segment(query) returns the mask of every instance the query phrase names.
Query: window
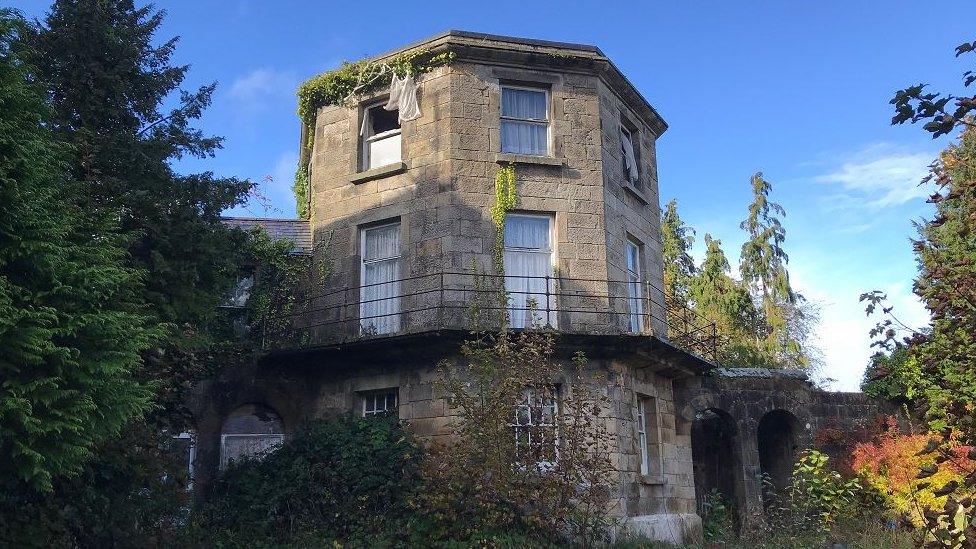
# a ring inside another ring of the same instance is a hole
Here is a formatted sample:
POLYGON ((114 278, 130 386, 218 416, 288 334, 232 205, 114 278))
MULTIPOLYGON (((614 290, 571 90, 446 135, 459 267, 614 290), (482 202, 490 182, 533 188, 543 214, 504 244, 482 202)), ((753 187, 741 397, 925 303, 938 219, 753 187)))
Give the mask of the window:
POLYGON ((401 162, 401 129, 397 110, 387 111, 381 103, 364 109, 363 121, 360 133, 362 138, 362 169, 367 170, 401 162))
POLYGON ((192 490, 193 485, 194 469, 196 458, 196 437, 195 433, 189 432, 184 432, 177 435, 173 436, 173 454, 177 462, 186 466, 187 478, 188 482, 187 486, 187 490, 192 490))
POLYGON ((657 407, 657 402, 656 398, 644 395, 638 395, 638 414, 637 418, 638 440, 641 460, 640 471, 642 475, 656 476, 662 474, 660 443, 657 407))
POLYGON ((519 154, 546 156, 549 150, 548 91, 539 89, 504 86, 501 89, 501 152, 519 154))
POLYGON ((505 219, 504 236, 504 254, 505 288, 508 295, 509 325, 513 328, 537 327, 546 325, 555 326, 556 308, 554 289, 551 226, 553 217, 545 215, 508 214, 505 219))
POLYGON ((397 332, 399 328, 399 310, 400 222, 393 223, 361 230, 361 254, 362 258, 361 277, 362 284, 360 314, 361 329, 365 333, 387 334, 397 332))
POLYGON ((635 134, 622 123, 620 124, 621 141, 621 148, 622 166, 624 177, 637 188, 641 188, 639 172, 639 164, 636 153, 639 142, 635 140, 635 134))
POLYGON ((515 407, 513 428, 516 446, 520 456, 536 463, 554 463, 557 457, 557 435, 558 387, 554 386, 540 391, 529 387, 523 393, 523 398, 515 407))
POLYGON ((276 413, 265 407, 256 405, 246 405, 237 409, 228 416, 221 428, 220 468, 224 469, 233 460, 243 457, 259 457, 277 448, 282 442, 284 437, 283 424, 280 418, 276 413))
POLYGON ((641 276, 641 245, 628 238, 625 245, 627 280, 629 328, 632 333, 641 333, 644 329, 643 292, 641 276))
POLYGON ((389 389, 385 390, 367 392, 361 394, 362 410, 362 416, 367 417, 380 416, 388 414, 397 415, 398 411, 398 393, 397 389, 389 389))

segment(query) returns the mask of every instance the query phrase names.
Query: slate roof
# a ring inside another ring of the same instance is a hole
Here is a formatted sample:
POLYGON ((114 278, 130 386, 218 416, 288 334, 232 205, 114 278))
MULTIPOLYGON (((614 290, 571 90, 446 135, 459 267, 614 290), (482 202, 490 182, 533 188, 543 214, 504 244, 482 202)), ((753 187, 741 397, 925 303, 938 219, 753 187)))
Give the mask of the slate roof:
POLYGON ((717 375, 725 377, 730 377, 743 378, 747 377, 760 378, 779 378, 808 379, 808 375, 805 371, 797 369, 748 368, 718 368, 713 372, 717 375))
POLYGON ((305 254, 310 253, 312 249, 312 236, 309 221, 296 219, 280 219, 224 216, 220 219, 225 225, 246 230, 255 227, 263 227, 270 237, 277 240, 287 239, 295 243, 295 252, 305 254))

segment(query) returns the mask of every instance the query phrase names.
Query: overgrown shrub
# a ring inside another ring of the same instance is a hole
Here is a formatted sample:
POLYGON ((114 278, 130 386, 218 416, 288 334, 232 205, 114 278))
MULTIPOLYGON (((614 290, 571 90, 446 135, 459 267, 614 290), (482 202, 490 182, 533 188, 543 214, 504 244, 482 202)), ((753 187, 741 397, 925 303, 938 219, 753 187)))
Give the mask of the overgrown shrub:
POLYGON ((464 345, 465 365, 444 364, 442 387, 457 418, 455 436, 451 443, 436 447, 424 470, 428 485, 417 502, 417 511, 426 513, 429 528, 424 534, 435 540, 496 540, 500 533, 522 533, 535 544, 575 542, 587 547, 607 538, 609 519, 608 514, 614 471, 610 458, 610 440, 605 421, 609 404, 596 374, 585 370, 583 357, 577 356, 569 366, 554 358, 554 338, 546 332, 528 331, 518 334, 502 331, 464 345))
POLYGON ((930 438, 934 436, 903 434, 894 426, 870 442, 858 444, 852 453, 854 470, 869 484, 885 495, 889 505, 897 517, 906 517, 916 528, 924 525, 924 511, 941 510, 946 502, 946 494, 937 495, 937 490, 949 484, 959 485, 976 464, 967 457, 969 447, 956 445, 951 449, 954 459, 946 460, 942 467, 934 468, 934 456, 924 452, 930 438), (931 468, 933 474, 920 479, 919 471, 931 468))
POLYGON ((203 546, 242 547, 299 546, 384 546, 404 544, 409 533, 410 503, 419 485, 418 473, 421 451, 411 436, 393 418, 343 419, 315 422, 298 432, 280 448, 261 459, 246 459, 232 463, 218 481, 210 500, 194 518, 190 530, 188 543, 203 546))

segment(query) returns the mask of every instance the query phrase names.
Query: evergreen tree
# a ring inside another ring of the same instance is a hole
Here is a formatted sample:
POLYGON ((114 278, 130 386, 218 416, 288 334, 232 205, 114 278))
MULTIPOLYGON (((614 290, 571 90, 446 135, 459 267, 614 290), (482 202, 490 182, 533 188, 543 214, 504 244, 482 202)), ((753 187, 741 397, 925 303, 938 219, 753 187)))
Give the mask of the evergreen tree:
POLYGON ((695 311, 710 322, 714 322, 722 340, 719 346, 718 362, 734 366, 769 366, 769 359, 761 354, 755 343, 754 329, 758 315, 748 290, 739 282, 730 276, 730 265, 719 240, 706 233, 704 240, 706 247, 706 255, 689 287, 689 294, 695 311))
POLYGON ((35 88, 22 41, 25 22, 10 10, 0 10, 0 237, 0 476, 8 483, 2 490, 9 491, 21 481, 41 490, 50 490, 55 477, 77 473, 90 455, 93 446, 117 434, 123 424, 148 409, 151 387, 135 380, 133 374, 141 364, 140 354, 156 338, 140 305, 139 271, 125 265, 125 243, 105 214, 82 210, 75 201, 85 189, 65 175, 70 151, 49 128, 43 90, 35 88))
POLYGON ((145 295, 157 319, 173 328, 172 344, 184 348, 200 347, 196 340, 213 320, 218 304, 238 275, 238 251, 244 235, 227 229, 219 221, 220 212, 244 201, 252 183, 234 178, 221 178, 209 173, 182 175, 171 166, 183 156, 212 157, 222 141, 190 126, 209 104, 216 84, 206 85, 190 93, 180 88, 189 67, 170 63, 178 38, 153 44, 165 14, 148 6, 136 8, 131 0, 56 0, 36 36, 37 64, 54 110, 53 126, 76 150, 70 166, 75 179, 86 183, 89 208, 118 216, 123 230, 133 236, 129 251, 134 267, 147 270, 145 295), (175 103, 175 109, 165 110, 164 105, 175 103))
POLYGON ((788 257, 783 248, 786 236, 784 228, 778 216, 785 216, 785 210, 778 204, 769 200, 772 185, 758 172, 751 177, 753 200, 748 207, 748 216, 739 226, 748 233, 748 240, 743 244, 740 254, 740 273, 743 281, 748 287, 761 308, 762 323, 757 324, 756 337, 764 354, 774 358, 774 362, 781 365, 804 366, 809 362, 803 343, 803 337, 798 337, 797 331, 808 325, 801 321, 804 309, 797 305, 804 299, 792 289, 787 268, 788 257))
POLYGON ((664 288, 667 294, 682 305, 687 305, 689 288, 695 275, 695 264, 690 252, 694 242, 694 229, 686 225, 678 214, 676 200, 672 199, 667 204, 661 218, 663 273, 664 288))

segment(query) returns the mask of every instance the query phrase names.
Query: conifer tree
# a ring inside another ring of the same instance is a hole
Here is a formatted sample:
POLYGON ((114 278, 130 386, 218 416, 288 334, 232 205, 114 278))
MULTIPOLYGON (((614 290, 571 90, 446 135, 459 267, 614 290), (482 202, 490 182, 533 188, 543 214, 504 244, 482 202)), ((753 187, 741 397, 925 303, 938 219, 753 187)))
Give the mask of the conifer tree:
POLYGON ((741 248, 739 267, 742 281, 748 286, 761 311, 762 322, 757 325, 756 334, 758 344, 764 354, 772 357, 777 364, 791 366, 803 366, 808 362, 801 337, 797 337, 798 328, 802 331, 805 324, 800 317, 805 309, 797 305, 804 299, 792 289, 787 268, 788 257, 783 247, 786 237, 785 230, 779 218, 785 216, 785 210, 778 204, 768 199, 773 186, 763 178, 761 171, 751 177, 753 200, 748 207, 748 216, 739 226, 748 233, 748 238, 741 248))
POLYGON ((689 289, 695 273, 695 264, 690 252, 694 242, 694 229, 686 225, 678 213, 676 200, 672 199, 667 204, 661 218, 663 273, 664 288, 667 294, 682 305, 687 305, 689 289))
POLYGON ((709 321, 714 322, 722 340, 717 358, 720 363, 736 366, 759 366, 768 365, 768 358, 762 355, 755 343, 754 328, 759 317, 747 288, 730 276, 730 266, 727 258, 721 247, 721 241, 706 233, 704 240, 706 247, 705 257, 689 287, 689 294, 696 312, 709 321))
POLYGON ((75 147, 70 172, 87 187, 87 207, 119 218, 122 229, 133 236, 129 250, 134 267, 146 270, 145 296, 156 318, 172 328, 170 341, 174 347, 199 348, 204 329, 214 318, 218 304, 237 277, 237 254, 244 236, 226 228, 218 221, 221 211, 243 202, 252 184, 241 179, 217 177, 210 172, 186 175, 176 172, 172 165, 184 156, 207 158, 221 147, 221 138, 208 136, 191 125, 210 103, 215 84, 205 85, 192 92, 180 89, 189 67, 174 65, 171 60, 178 38, 155 42, 164 14, 149 5, 137 8, 131 0, 56 0, 35 37, 36 62, 54 110, 53 125, 61 137, 75 147))
POLYGON ((49 127, 43 91, 35 86, 22 39, 26 23, 10 10, 0 10, 0 239, 0 475, 5 485, 0 490, 11 493, 23 485, 47 491, 56 477, 77 473, 92 454, 92 447, 117 434, 123 424, 147 410, 152 391, 133 377, 141 362, 140 354, 157 336, 149 327, 141 303, 139 271, 126 266, 125 242, 106 215, 82 209, 77 203, 85 189, 65 174, 70 149, 58 140, 49 127))

